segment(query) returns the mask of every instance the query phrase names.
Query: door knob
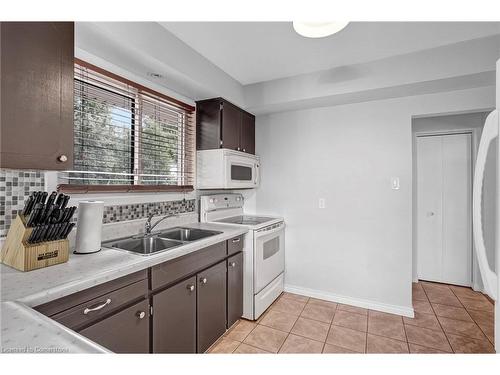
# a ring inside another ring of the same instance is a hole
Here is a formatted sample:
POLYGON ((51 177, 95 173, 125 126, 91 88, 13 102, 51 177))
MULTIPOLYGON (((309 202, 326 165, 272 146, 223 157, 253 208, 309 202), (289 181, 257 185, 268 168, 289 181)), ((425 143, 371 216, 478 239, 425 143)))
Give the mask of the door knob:
POLYGON ((191 292, 193 292, 195 290, 195 286, 190 284, 188 286, 187 284, 187 289, 191 292))
POLYGON ((206 284, 207 282, 207 278, 201 278, 200 281, 202 284, 206 284))
POLYGON ((58 158, 58 161, 61 162, 65 162, 69 159, 68 158, 67 156, 63 154, 64 155, 60 155, 58 158))
POLYGON ((231 262, 230 265, 231 267, 235 267, 236 265, 236 263, 235 262, 231 262))
POLYGON ((136 315, 139 319, 143 319, 146 315, 147 314, 143 311, 139 311, 139 313, 138 311, 136 315))

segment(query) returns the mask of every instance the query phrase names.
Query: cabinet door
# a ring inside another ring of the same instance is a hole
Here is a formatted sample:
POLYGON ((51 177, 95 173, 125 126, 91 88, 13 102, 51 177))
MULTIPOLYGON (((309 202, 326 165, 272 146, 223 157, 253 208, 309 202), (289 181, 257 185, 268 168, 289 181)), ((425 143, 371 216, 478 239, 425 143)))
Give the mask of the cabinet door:
POLYGON ((196 353, 196 278, 195 276, 171 287, 153 296, 153 353, 196 353))
POLYGON ((242 116, 240 139, 240 147, 241 151, 246 152, 251 154, 255 154, 255 117, 243 111, 242 116))
POLYGON ((149 305, 147 300, 144 300, 91 326, 80 331, 80 334, 116 353, 149 353, 149 305))
POLYGON ((224 261, 198 274, 197 309, 197 348, 199 353, 203 353, 225 332, 226 326, 226 261, 224 261))
POLYGON ((227 259, 228 266, 227 271, 227 328, 231 327, 243 314, 243 253, 241 252, 227 259))
POLYGON ((222 144, 223 148, 235 150, 240 150, 240 132, 242 116, 240 109, 227 102, 223 102, 222 119, 222 144))
POLYGON ((60 170, 72 169, 73 164, 73 92, 74 58, 74 24, 70 22, 2 22, 1 27, 1 67, 2 71, 1 88, 1 143, 0 168, 60 170))

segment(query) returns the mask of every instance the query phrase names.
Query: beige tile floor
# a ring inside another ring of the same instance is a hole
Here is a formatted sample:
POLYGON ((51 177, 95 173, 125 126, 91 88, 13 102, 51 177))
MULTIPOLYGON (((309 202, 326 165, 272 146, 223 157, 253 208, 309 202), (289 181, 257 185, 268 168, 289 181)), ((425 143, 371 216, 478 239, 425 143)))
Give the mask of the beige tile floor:
POLYGON ((413 303, 416 317, 409 318, 316 299, 284 292, 276 302, 255 322, 241 320, 237 323, 209 349, 209 353, 493 353, 493 303, 483 295, 469 288, 426 282, 413 283, 413 303))

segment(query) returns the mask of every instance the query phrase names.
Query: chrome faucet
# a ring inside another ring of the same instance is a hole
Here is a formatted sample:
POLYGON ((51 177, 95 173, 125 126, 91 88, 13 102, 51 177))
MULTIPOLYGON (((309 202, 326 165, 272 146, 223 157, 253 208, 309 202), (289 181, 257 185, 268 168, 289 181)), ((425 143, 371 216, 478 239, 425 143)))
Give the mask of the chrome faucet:
POLYGON ((173 214, 168 214, 159 219, 156 223, 152 224, 151 223, 152 218, 154 217, 156 213, 150 213, 148 216, 148 218, 145 224, 145 235, 151 235, 152 230, 161 222, 166 219, 172 217, 176 217, 179 215, 173 214))

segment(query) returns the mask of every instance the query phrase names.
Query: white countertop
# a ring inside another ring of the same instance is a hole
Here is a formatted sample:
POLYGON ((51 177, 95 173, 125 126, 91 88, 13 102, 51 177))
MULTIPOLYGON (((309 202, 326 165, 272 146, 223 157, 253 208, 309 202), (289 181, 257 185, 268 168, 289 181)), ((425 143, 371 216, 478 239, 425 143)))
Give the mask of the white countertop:
POLYGON ((195 223, 182 226, 219 231, 223 233, 183 245, 173 249, 148 256, 143 256, 113 249, 106 249, 94 254, 78 255, 70 254, 69 262, 28 272, 22 272, 1 264, 0 268, 1 334, 1 347, 4 352, 9 348, 34 347, 33 337, 40 338, 40 347, 46 348, 49 342, 55 348, 67 348, 72 352, 102 352, 103 348, 30 308, 147 268, 190 253, 248 232, 246 228, 237 226, 205 223, 195 223))

